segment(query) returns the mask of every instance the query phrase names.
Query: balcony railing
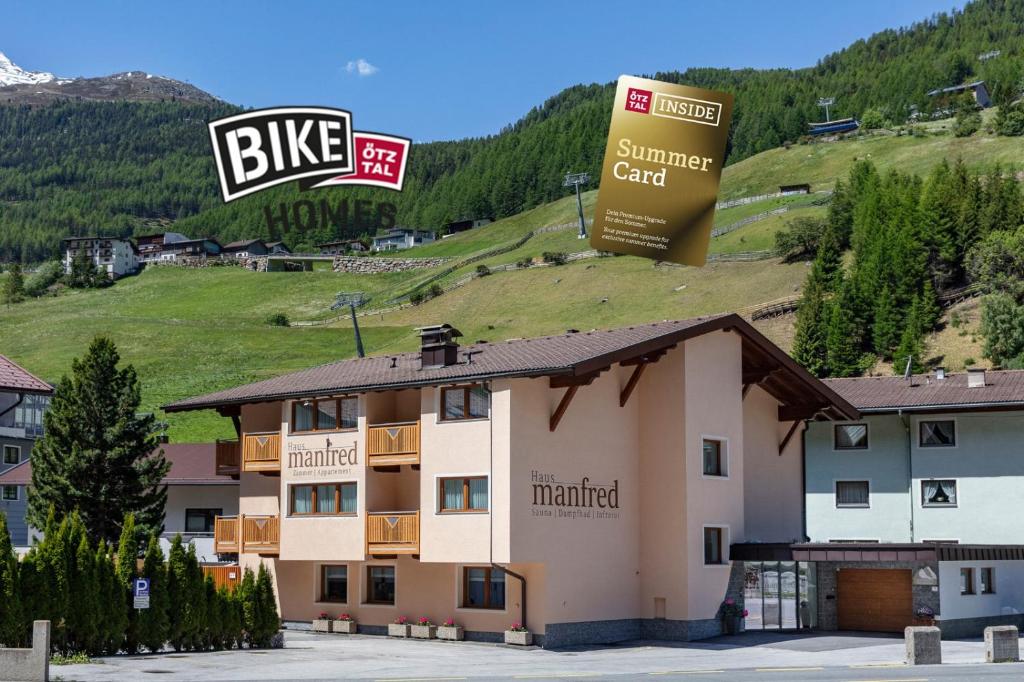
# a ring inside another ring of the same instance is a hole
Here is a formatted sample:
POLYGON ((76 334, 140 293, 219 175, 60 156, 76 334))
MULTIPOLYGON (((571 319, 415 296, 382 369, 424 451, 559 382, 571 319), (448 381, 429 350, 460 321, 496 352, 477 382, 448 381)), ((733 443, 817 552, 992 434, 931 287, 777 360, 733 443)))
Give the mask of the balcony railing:
POLYGON ((370 555, 419 554, 419 541, 420 515, 418 510, 414 512, 368 512, 366 524, 366 553, 370 555))
POLYGON ((216 469, 216 475, 232 476, 236 477, 240 474, 241 443, 237 440, 217 440, 215 453, 216 469))
POLYGON ((279 554, 280 525, 279 516, 261 515, 240 515, 225 517, 215 517, 214 550, 219 554, 249 553, 266 554, 279 554))
POLYGON ((405 464, 420 464, 420 421, 405 422, 374 425, 368 426, 367 443, 367 465, 372 466, 389 466, 405 464))
POLYGON ((216 516, 215 520, 214 543, 214 551, 219 554, 233 554, 240 552, 239 537, 239 517, 224 517, 216 516))
POLYGON ((280 432, 264 432, 260 433, 248 433, 243 435, 242 444, 242 471, 249 472, 279 472, 281 468, 280 458, 281 452, 281 437, 280 432))

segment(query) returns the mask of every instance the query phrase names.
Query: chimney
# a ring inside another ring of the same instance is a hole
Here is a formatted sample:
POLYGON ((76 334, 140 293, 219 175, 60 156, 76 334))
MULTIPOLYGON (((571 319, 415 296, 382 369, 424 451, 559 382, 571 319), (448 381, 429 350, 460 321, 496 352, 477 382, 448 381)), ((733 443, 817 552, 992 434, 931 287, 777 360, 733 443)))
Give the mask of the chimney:
POLYGON ((937 367, 935 371, 935 379, 940 381, 946 379, 946 373, 944 367, 937 367))
POLYGON ((968 388, 977 388, 986 386, 986 372, 984 368, 971 367, 967 369, 968 375, 968 388))
POLYGON ((454 339, 463 335, 450 324, 443 324, 419 328, 419 333, 421 340, 421 369, 437 368, 452 365, 458 363, 458 353, 459 345, 454 339))

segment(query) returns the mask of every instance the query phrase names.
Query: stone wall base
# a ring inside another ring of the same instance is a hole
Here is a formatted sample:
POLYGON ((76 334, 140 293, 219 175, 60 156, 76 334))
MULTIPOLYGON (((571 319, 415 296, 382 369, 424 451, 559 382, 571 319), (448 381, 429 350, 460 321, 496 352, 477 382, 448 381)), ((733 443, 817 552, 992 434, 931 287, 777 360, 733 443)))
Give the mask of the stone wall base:
POLYGON ((625 641, 637 640, 693 641, 722 635, 721 621, 715 619, 695 620, 691 621, 660 619, 622 619, 614 620, 547 624, 542 646, 546 648, 561 648, 575 646, 597 644, 608 644, 625 641))
POLYGON ((940 620, 937 624, 941 631, 943 640, 982 637, 984 634, 984 629, 989 626, 1006 625, 1012 625, 1024 630, 1024 614, 1010 614, 982 617, 940 620))

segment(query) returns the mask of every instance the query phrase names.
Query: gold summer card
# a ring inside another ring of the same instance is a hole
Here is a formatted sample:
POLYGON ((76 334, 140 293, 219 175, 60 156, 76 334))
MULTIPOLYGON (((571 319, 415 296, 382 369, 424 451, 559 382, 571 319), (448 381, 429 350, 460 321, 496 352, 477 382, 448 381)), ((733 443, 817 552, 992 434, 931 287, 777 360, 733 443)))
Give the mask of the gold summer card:
POLYGON ((697 266, 705 265, 733 106, 731 94, 629 76, 621 76, 618 82, 590 243, 596 249, 697 266))

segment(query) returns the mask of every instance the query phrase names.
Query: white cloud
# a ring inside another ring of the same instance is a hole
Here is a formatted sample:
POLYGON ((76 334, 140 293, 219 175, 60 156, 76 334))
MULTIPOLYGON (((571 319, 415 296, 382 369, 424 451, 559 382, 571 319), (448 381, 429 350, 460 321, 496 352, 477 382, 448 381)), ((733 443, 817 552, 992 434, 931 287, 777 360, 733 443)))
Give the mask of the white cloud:
POLYGON ((361 77, 366 77, 371 76, 378 72, 379 68, 373 65, 363 58, 358 59, 353 61, 349 61, 346 65, 345 69, 348 74, 356 74, 361 77))

